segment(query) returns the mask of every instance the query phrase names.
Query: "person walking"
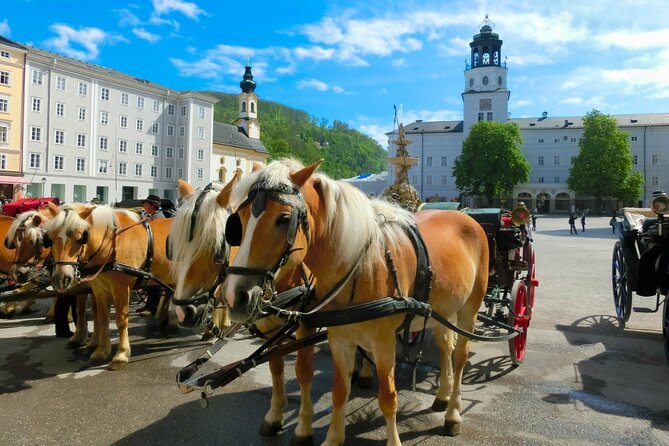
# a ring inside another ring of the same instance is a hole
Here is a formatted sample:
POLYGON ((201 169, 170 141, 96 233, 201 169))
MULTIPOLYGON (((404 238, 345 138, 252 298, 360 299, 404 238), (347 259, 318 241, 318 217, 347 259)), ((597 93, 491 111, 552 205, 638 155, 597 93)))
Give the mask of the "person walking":
MULTIPOLYGON (((150 316, 156 314, 162 293, 162 287, 158 285, 159 286, 147 286, 145 291, 147 296, 145 306, 138 309, 137 311, 140 316, 150 316)), ((142 202, 144 210, 143 215, 152 220, 166 218, 161 208, 161 200, 159 196, 150 193, 142 202)))
POLYGON ((568 220, 570 228, 570 234, 578 234, 577 229, 575 226, 576 217, 574 213, 571 213, 568 220))
POLYGON ((585 213, 582 213, 581 219, 582 231, 583 233, 585 230, 585 226, 586 218, 585 213))
POLYGON ((612 216, 609 223, 612 228, 612 233, 614 233, 615 235, 616 230, 615 226, 616 228, 617 220, 615 214, 614 216, 612 216))

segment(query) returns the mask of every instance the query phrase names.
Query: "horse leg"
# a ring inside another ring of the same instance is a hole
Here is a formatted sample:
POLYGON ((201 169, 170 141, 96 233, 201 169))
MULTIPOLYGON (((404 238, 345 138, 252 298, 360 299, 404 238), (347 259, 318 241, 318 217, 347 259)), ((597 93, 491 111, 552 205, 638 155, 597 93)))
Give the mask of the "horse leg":
POLYGON ((354 367, 356 346, 334 335, 335 329, 331 328, 328 331, 328 340, 332 354, 333 365, 334 367, 332 396, 333 404, 331 422, 323 446, 338 446, 344 444, 345 434, 345 407, 350 393, 352 372, 354 367))
POLYGON ((111 352, 111 345, 109 333, 110 307, 109 298, 105 295, 99 296, 94 293, 94 300, 96 300, 96 314, 97 326, 95 329, 95 333, 97 340, 95 351, 91 355, 89 361, 89 365, 100 365, 106 362, 111 352))
POLYGON ((119 336, 119 341, 116 354, 115 354, 109 367, 110 370, 121 370, 128 364, 131 353, 128 330, 129 314, 129 308, 131 289, 131 284, 124 281, 117 281, 112 286, 112 290, 116 312, 116 323, 119 336))
POLYGON ((442 325, 436 325, 433 330, 440 356, 440 367, 439 386, 437 390, 435 399, 432 405, 432 411, 444 412, 447 408, 448 402, 453 389, 453 374, 452 355, 454 348, 454 335, 451 330, 442 325))
POLYGON ((372 350, 376 366, 379 384, 378 399, 380 409, 384 416, 386 422, 387 432, 387 445, 401 445, 396 423, 396 415, 398 402, 394 376, 395 366, 395 338, 394 333, 390 336, 379 336, 373 341, 372 350))
POLYGON ((5 303, 4 314, 5 312, 5 318, 10 319, 15 315, 16 311, 16 302, 14 301, 10 301, 5 303))
POLYGON ((86 344, 86 348, 91 351, 95 350, 98 344, 99 323, 97 316, 97 300, 93 295, 89 294, 88 296, 91 297, 91 310, 93 322, 93 331, 90 336, 86 344))
MULTIPOLYGON (((312 426, 314 413, 313 404, 311 398, 311 390, 313 378, 313 358, 314 348, 312 344, 297 351, 297 357, 295 365, 296 376, 300 387, 301 398, 300 399, 300 407, 298 415, 298 420, 292 444, 296 446, 301 445, 309 445, 313 444, 313 428, 312 426)), ((297 340, 303 338, 311 334, 315 333, 315 329, 305 327, 301 324, 296 333, 297 340)))
POLYGON ((75 332, 69 340, 67 344, 67 348, 77 348, 82 346, 86 343, 88 336, 88 325, 86 311, 87 295, 77 295, 76 299, 77 301, 77 318, 75 332))
POLYGON ((44 322, 46 323, 50 323, 54 322, 55 307, 56 299, 57 298, 52 298, 51 302, 50 307, 45 317, 44 322))
POLYGON ((31 313, 32 311, 32 306, 35 302, 35 300, 31 299, 27 299, 29 300, 22 301, 17 304, 16 310, 18 315, 22 315, 31 313))
POLYGON ((274 436, 282 429, 283 423, 283 412, 287 405, 287 401, 284 378, 284 357, 276 357, 269 360, 269 366, 272 378, 272 392, 270 408, 265 416, 259 432, 263 436, 274 436))

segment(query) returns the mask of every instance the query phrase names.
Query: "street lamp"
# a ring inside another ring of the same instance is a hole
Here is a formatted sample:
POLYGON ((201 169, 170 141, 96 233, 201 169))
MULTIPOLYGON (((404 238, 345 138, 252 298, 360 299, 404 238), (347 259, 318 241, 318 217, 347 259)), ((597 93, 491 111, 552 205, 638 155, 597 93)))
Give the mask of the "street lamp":
POLYGON ((45 187, 47 179, 44 177, 43 176, 41 180, 42 184, 42 196, 44 197, 46 196, 45 191, 45 187))

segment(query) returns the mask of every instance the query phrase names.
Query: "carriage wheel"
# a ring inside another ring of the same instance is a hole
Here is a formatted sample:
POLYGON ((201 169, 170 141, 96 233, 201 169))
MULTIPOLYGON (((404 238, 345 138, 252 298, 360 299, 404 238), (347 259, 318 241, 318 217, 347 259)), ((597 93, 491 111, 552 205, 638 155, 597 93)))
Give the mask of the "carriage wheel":
POLYGON ((665 351, 666 358, 669 363, 669 299, 666 295, 663 306, 663 335, 665 351))
POLYGON ((529 240, 525 244, 523 251, 523 260, 528 261, 528 274, 525 279, 529 297, 528 304, 529 309, 527 313, 531 316, 534 305, 535 293, 535 289, 538 285, 538 281, 536 278, 536 263, 535 252, 529 240))
POLYGON ((508 318, 508 324, 516 329, 522 329, 522 333, 509 340, 509 344, 510 356, 513 364, 517 366, 523 361, 526 349, 527 335, 530 320, 528 312, 528 308, 527 301, 528 297, 527 292, 527 287, 524 281, 520 280, 516 280, 513 285, 511 292, 510 312, 508 318))
POLYGON ((617 241, 614 246, 612 262, 612 279, 613 295, 617 318, 623 327, 628 320, 631 312, 632 298, 632 294, 629 285, 628 267, 624 257, 621 242, 617 241))

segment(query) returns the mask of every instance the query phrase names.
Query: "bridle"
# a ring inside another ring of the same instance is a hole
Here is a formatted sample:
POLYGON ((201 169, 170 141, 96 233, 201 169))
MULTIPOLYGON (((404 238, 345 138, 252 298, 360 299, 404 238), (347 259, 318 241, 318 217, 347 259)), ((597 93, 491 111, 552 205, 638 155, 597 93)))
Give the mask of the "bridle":
POLYGON ((21 243, 25 237, 26 228, 25 221, 22 221, 17 228, 14 236, 18 240, 19 244, 18 245, 12 242, 12 244, 16 250, 16 253, 12 264, 16 266, 28 266, 31 270, 35 268, 40 261, 44 246, 43 241, 43 230, 41 233, 36 239, 34 246, 34 255, 27 261, 18 261, 21 243))

